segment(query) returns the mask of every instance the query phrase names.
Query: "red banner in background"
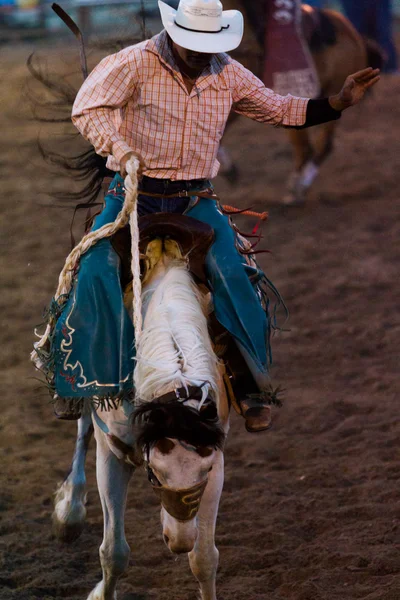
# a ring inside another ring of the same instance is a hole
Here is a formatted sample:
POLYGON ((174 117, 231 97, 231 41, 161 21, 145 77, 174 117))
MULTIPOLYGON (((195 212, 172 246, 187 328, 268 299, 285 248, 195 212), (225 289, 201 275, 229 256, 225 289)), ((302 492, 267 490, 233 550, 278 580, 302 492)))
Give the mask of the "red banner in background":
POLYGON ((301 0, 265 0, 267 4, 267 14, 265 40, 265 57, 264 80, 265 85, 280 94, 285 95, 289 93, 296 96, 316 98, 320 92, 320 86, 312 57, 302 33, 301 22, 301 0))

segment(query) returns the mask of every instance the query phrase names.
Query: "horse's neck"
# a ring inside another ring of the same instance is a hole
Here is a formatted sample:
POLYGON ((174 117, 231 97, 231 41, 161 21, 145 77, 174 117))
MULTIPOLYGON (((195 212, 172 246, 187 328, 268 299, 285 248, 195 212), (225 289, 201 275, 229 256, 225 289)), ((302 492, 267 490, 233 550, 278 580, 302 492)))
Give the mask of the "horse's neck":
POLYGON ((126 444, 132 446, 134 442, 132 423, 130 418, 135 408, 130 402, 125 400, 120 403, 116 409, 110 410, 101 410, 100 408, 93 410, 92 417, 99 430, 107 436, 115 436, 126 444))
POLYGON ((149 401, 174 389, 191 385, 200 385, 208 380, 212 389, 217 390, 217 360, 213 351, 208 332, 207 320, 203 311, 199 293, 198 294, 183 261, 170 265, 164 262, 156 269, 144 286, 143 295, 145 314, 142 336, 138 345, 137 360, 135 371, 135 386, 137 394, 142 400, 149 401))

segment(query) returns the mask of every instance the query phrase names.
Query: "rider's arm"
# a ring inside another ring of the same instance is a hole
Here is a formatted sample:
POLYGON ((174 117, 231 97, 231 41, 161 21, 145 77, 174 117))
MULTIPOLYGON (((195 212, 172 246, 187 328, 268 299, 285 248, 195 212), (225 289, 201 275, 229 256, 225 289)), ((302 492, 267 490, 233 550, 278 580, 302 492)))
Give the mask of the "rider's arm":
POLYGON ((275 126, 301 128, 307 127, 339 118, 341 114, 330 106, 328 100, 310 100, 306 98, 300 98, 290 95, 282 96, 269 89, 252 73, 236 61, 232 61, 230 68, 234 67, 234 77, 235 85, 233 91, 233 111, 257 121, 269 123, 275 126))
POLYGON ((339 119, 341 116, 341 111, 335 110, 331 105, 328 98, 321 99, 310 99, 307 106, 306 119, 305 123, 301 126, 295 128, 300 129, 324 123, 330 121, 339 119))
POLYGON ((132 150, 119 134, 118 125, 122 118, 121 111, 126 104, 134 99, 137 81, 139 54, 128 48, 116 54, 107 57, 101 61, 85 81, 76 98, 72 113, 72 121, 84 138, 91 142, 97 154, 104 156, 113 155, 118 161, 132 150))

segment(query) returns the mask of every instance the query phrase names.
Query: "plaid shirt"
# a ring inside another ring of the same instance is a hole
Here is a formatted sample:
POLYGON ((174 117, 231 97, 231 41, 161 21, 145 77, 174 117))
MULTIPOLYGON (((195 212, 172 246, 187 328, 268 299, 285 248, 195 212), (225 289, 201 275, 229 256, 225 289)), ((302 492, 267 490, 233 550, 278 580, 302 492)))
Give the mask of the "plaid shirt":
POLYGON ((144 174, 150 177, 183 180, 211 178, 217 175, 219 167, 217 153, 231 109, 254 120, 278 126, 300 126, 305 123, 308 100, 289 96, 282 97, 267 89, 260 80, 240 64, 224 53, 214 55, 208 67, 204 70, 189 95, 172 53, 166 31, 162 32, 151 39, 125 49, 102 60, 89 76, 78 93, 72 112, 73 123, 101 156, 108 156, 107 167, 114 171, 119 171, 119 162, 125 154, 133 150, 142 156, 146 165, 144 174))

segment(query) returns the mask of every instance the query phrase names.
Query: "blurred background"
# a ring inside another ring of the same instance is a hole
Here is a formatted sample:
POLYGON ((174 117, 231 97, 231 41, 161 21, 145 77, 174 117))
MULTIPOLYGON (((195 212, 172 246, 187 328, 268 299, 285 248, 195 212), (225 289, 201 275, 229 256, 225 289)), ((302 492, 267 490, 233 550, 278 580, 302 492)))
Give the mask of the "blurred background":
MULTIPOLYGON (((66 35, 65 27, 51 9, 52 0, 0 0, 0 44, 26 39, 41 39, 50 37, 66 35)), ((158 20, 158 13, 157 0, 66 0, 59 2, 89 37, 95 32, 109 34, 109 26, 121 27, 121 20, 140 16, 144 10, 148 19, 158 20)), ((320 7, 327 7, 342 11, 362 13, 365 8, 364 0, 310 0, 309 5, 320 7)), ((392 0, 392 12, 395 19, 400 18, 400 0, 392 0)), ((167 0, 168 4, 176 7, 179 0, 167 0)), ((389 5, 389 0, 376 0, 377 4, 381 3, 389 5)))
MULTIPOLYGON (((217 542, 220 553, 218 600, 400 600, 400 422, 398 417, 400 346, 400 215, 399 192, 400 123, 400 83, 395 54, 380 82, 362 104, 345 112, 339 122, 332 155, 325 161, 303 207, 285 207, 281 202, 293 166, 292 149, 285 131, 240 118, 225 135, 224 143, 239 171, 235 184, 218 175, 214 184, 224 203, 270 213, 261 246, 270 252, 259 255, 260 264, 284 297, 292 317, 274 337, 272 380, 286 389, 284 407, 276 412, 272 431, 253 437, 244 430, 242 419, 233 414, 226 452, 226 480, 218 519, 217 542)), ((55 420, 47 390, 29 359, 36 327, 42 328, 43 314, 56 289, 58 276, 71 249, 70 226, 76 202, 64 202, 56 193, 71 192, 83 186, 75 171, 67 172, 43 160, 40 147, 73 157, 89 150, 70 122, 70 104, 82 81, 77 40, 51 9, 51 2, 36 0, 0 0, 0 171, 2 195, 0 205, 0 379, 2 386, 0 405, 0 600, 83 600, 99 579, 98 549, 102 536, 102 514, 96 488, 94 447, 88 455, 88 523, 80 539, 73 545, 62 547, 51 534, 53 491, 69 470, 76 434, 76 424, 55 420), (33 79, 26 65, 30 54, 40 73, 59 85, 52 94, 33 79)), ((120 600, 187 600, 195 598, 197 588, 184 557, 174 558, 162 543, 157 502, 142 471, 132 481, 126 516, 128 542, 132 549, 131 567, 120 584, 120 600)), ((89 71, 107 54, 143 38, 143 13, 147 36, 161 30, 156 0, 59 0, 80 26, 86 39, 89 71)), ((355 20, 365 36, 379 35, 388 55, 399 43, 400 0, 396 0, 378 29, 365 8, 370 0, 345 0, 328 4, 355 20)), ((86 209, 74 225, 76 240, 82 234, 86 209)), ((237 226, 250 232, 255 223, 242 216, 237 226)), ((371 0, 373 6, 388 7, 388 0, 371 0)), ((244 44, 245 59, 252 59, 244 44)))

